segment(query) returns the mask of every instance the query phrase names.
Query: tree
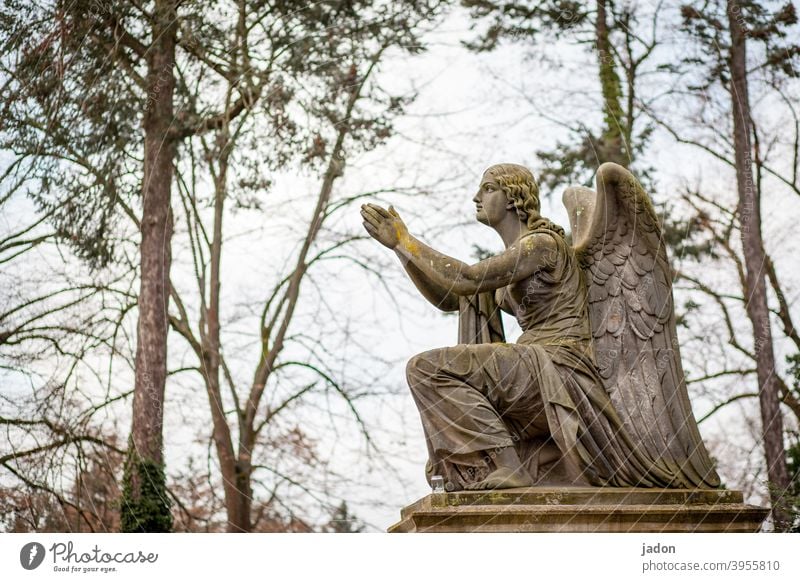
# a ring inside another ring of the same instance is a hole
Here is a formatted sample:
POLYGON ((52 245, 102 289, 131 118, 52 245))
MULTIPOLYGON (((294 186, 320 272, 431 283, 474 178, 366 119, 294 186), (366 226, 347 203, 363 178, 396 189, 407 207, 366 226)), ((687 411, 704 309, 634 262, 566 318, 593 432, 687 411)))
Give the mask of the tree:
MULTIPOLYGON (((790 483, 789 490, 787 494, 787 503, 792 521, 788 531, 796 533, 800 533, 800 434, 794 434, 794 441, 787 449, 787 467, 790 477, 790 483)), ((793 387, 796 393, 800 393, 800 354, 796 354, 787 359, 791 367, 790 371, 793 377, 793 387)))
POLYGON ((126 468, 129 497, 124 504, 133 518, 123 520, 123 527, 138 530, 169 531, 171 515, 163 497, 142 501, 143 470, 160 493, 164 487, 161 431, 166 360, 166 320, 171 227, 170 196, 176 139, 172 132, 177 1, 156 0, 150 8, 127 2, 91 6, 61 1, 38 9, 14 3, 4 24, 7 43, 17 56, 9 72, 13 91, 6 114, 13 121, 14 141, 24 144, 30 155, 49 159, 51 169, 68 170, 62 179, 39 175, 42 187, 36 198, 42 208, 50 208, 60 235, 70 237, 79 253, 97 266, 111 261, 108 233, 121 205, 133 216, 129 203, 118 194, 124 181, 124 159, 143 147, 139 186, 142 200, 140 259, 139 317, 130 458, 126 468), (136 508, 140 502, 157 509, 147 518, 136 508), (80 83, 84 79, 102 79, 104 87, 80 83), (136 120, 142 120, 142 137, 137 140, 136 120), (36 25, 28 27, 31 12, 36 12, 36 25), (88 182, 94 187, 83 193, 78 190, 88 182), (143 31, 141 36, 133 35, 128 29, 143 31), (39 152, 34 145, 38 140, 44 146, 39 152))
POLYGON ((749 96, 750 63, 747 52, 748 45, 754 41, 764 43, 766 60, 763 65, 777 72, 786 71, 800 53, 800 47, 783 42, 786 28, 798 22, 793 5, 788 3, 773 13, 761 3, 731 1, 726 3, 705 3, 701 5, 685 5, 682 9, 684 28, 701 49, 692 64, 702 64, 707 72, 706 78, 697 88, 705 91, 715 82, 723 86, 729 97, 732 126, 731 136, 738 195, 738 211, 744 262, 746 310, 753 328, 763 439, 774 522, 777 529, 786 529, 789 520, 784 497, 789 485, 784 444, 783 421, 779 407, 780 393, 776 372, 772 330, 767 299, 767 278, 764 267, 767 263, 761 229, 761 205, 754 179, 753 162, 754 151, 752 143, 753 125, 749 96))
MULTIPOLYGON (((334 183, 342 176, 345 160, 381 143, 390 134, 392 117, 400 113, 405 99, 384 93, 372 80, 384 55, 397 50, 418 52, 417 27, 437 14, 440 2, 324 2, 298 9, 284 2, 232 2, 227 11, 169 2, 83 5, 64 3, 35 8, 12 2, 3 20, 4 68, 11 97, 4 103, 4 147, 20 154, 15 166, 32 168, 27 190, 54 231, 53 240, 66 243, 98 273, 122 263, 140 270, 139 316, 131 444, 124 478, 123 530, 160 531, 170 528, 169 498, 183 507, 166 488, 161 453, 164 382, 166 375, 166 292, 170 293, 175 313, 169 321, 196 353, 210 405, 230 530, 243 531, 262 526, 263 504, 252 508, 251 472, 274 467, 254 467, 250 461, 255 445, 305 449, 304 436, 293 426, 267 438, 262 432, 303 396, 321 385, 351 398, 324 369, 302 361, 275 361, 295 339, 289 333, 302 283, 313 264, 332 258, 357 236, 336 240, 326 249, 315 249, 324 222, 358 196, 334 198, 334 183), (269 173, 297 156, 303 154, 302 167, 321 169, 317 211, 311 216, 294 270, 276 282, 258 330, 263 342, 252 383, 232 424, 227 416, 230 404, 222 395, 221 379, 228 381, 235 402, 235 384, 223 358, 220 340, 222 220, 225 208, 256 206, 270 183, 269 173), (172 175, 176 179, 185 220, 198 261, 198 319, 189 317, 193 306, 170 281, 172 234, 172 175), (268 391, 269 406, 262 419, 266 383, 289 370, 308 370, 319 379, 275 402, 268 391), (206 193, 194 177, 204 173, 213 179, 212 225, 207 232, 200 219, 206 193), (310 130, 301 134, 287 112, 290 102, 310 130), (137 249, 128 244, 131 227, 143 237, 137 249), (238 178, 232 190, 228 183, 231 164, 238 178), (270 152, 265 163, 254 146, 270 152)), ((110 362, 120 356, 114 343, 123 319, 113 331, 110 362)), ((132 308, 127 304, 119 313, 122 319, 132 308)))
MULTIPOLYGON (((119 530, 120 490, 117 484, 125 453, 116 447, 116 440, 112 435, 76 436, 67 451, 51 448, 40 451, 14 451, 13 469, 21 475, 22 487, 0 487, 0 512, 4 517, 0 522, 0 530, 17 532, 110 532, 119 530), (55 472, 55 482, 71 481, 64 491, 44 484, 43 480, 32 480, 27 477, 33 473, 55 472), (58 458, 66 452, 67 459, 58 458)), ((1 463, 7 467, 10 459, 4 455, 1 463)))
MULTIPOLYGON (((2 203, 8 254, 0 254, 0 362, 0 427, 4 441, 0 458, 0 495, 6 520, 0 527, 10 531, 107 531, 118 528, 118 499, 109 496, 110 487, 99 487, 100 480, 113 487, 123 451, 103 423, 103 412, 131 391, 116 392, 110 385, 102 386, 104 371, 94 363, 96 355, 112 353, 124 369, 124 352, 116 339, 122 318, 135 304, 125 286, 128 270, 124 265, 103 277, 91 276, 77 260, 67 258, 70 253, 46 224, 46 217, 32 216, 19 196, 28 171, 23 171, 5 192, 2 203), (64 485, 76 471, 79 477, 74 489, 64 485), (99 381, 88 387, 87 376, 99 381)), ((22 168, 25 164, 18 159, 10 167, 22 168)))
MULTIPOLYGON (((235 85, 232 101, 219 108, 198 112, 187 102, 180 115, 175 115, 175 100, 187 92, 175 83, 177 67, 212 61, 211 48, 186 41, 177 53, 179 33, 189 39, 192 27, 206 21, 215 8, 180 4, 174 0, 156 0, 150 4, 127 2, 83 4, 59 1, 41 8, 11 1, 2 24, 6 53, 13 56, 4 63, 10 97, 4 107, 5 147, 20 153, 20 161, 34 160, 32 196, 55 228, 57 236, 71 243, 78 254, 98 269, 114 261, 114 228, 121 216, 131 219, 141 236, 137 265, 139 269, 138 317, 130 456, 126 466, 125 530, 165 531, 170 528, 170 514, 164 484, 162 432, 172 228, 171 193, 178 143, 190 136, 212 131, 249 108, 262 87, 250 77, 235 85), (151 498, 144 499, 140 488, 146 482, 152 485, 151 498), (134 208, 141 201, 141 216, 134 208)), ((261 1, 236 5, 253 12, 266 9, 261 1)), ((290 15, 292 8, 279 2, 277 8, 290 15)))
POLYGON ((174 0, 155 0, 149 20, 149 44, 138 40, 117 21, 104 32, 112 38, 120 36, 146 61, 145 89, 147 97, 143 118, 144 150, 140 254, 140 288, 138 298, 139 313, 137 331, 135 376, 131 436, 124 476, 122 531, 166 532, 172 529, 172 521, 166 494, 163 454, 163 405, 167 366, 167 322, 172 229, 171 195, 177 140, 171 129, 173 123, 178 2, 174 0))
POLYGON ((342 501, 340 505, 332 512, 330 520, 321 530, 326 533, 362 533, 364 530, 364 525, 360 523, 358 519, 349 512, 346 502, 342 501))
MULTIPOLYGON (((401 113, 407 98, 388 94, 375 79, 385 57, 393 52, 417 53, 421 48, 418 38, 424 24, 436 17, 440 2, 356 2, 343 8, 337 4, 317 6, 314 10, 292 12, 297 21, 294 40, 276 36, 274 31, 287 29, 279 13, 275 20, 258 16, 259 34, 247 26, 248 34, 231 43, 235 47, 252 47, 252 52, 230 51, 229 62, 216 64, 229 71, 228 95, 247 73, 276 84, 265 103, 272 111, 252 110, 258 114, 221 122, 211 140, 197 139, 189 144, 203 152, 199 155, 190 154, 180 171, 180 188, 196 286, 191 291, 174 284, 172 297, 175 308, 170 325, 185 339, 197 363, 208 396, 215 446, 224 490, 229 532, 254 530, 253 472, 262 470, 289 481, 289 477, 254 459, 261 448, 277 447, 276 439, 264 437, 286 410, 315 391, 331 390, 344 399, 358 422, 363 425, 351 396, 322 361, 308 361, 285 356, 293 343, 324 341, 292 331, 301 301, 301 289, 313 267, 327 260, 342 258, 348 245, 364 236, 341 233, 326 241, 323 225, 363 195, 337 196, 336 183, 344 175, 346 162, 357 159, 359 153, 373 149, 390 136, 392 119, 401 113), (239 379, 225 351, 222 288, 224 237, 223 221, 231 205, 259 207, 263 191, 249 198, 241 191, 271 182, 268 172, 291 161, 321 174, 316 192, 302 194, 311 201, 296 252, 286 258, 292 265, 270 286, 267 299, 257 308, 261 316, 254 322, 258 339, 257 359, 250 366, 251 381, 239 379), (203 198, 196 176, 206 171, 211 178, 210 215, 205 216, 196 203, 203 198), (278 400, 267 388, 284 375, 295 388, 278 400), (300 131, 287 111, 294 107, 303 113, 305 131, 300 131), (266 163, 248 157, 259 150, 272 152, 266 163), (286 53, 286 47, 299 43, 304 51, 302 56, 286 53), (234 187, 228 181, 234 171, 240 178, 234 187), (301 151, 303 157, 292 156, 292 150, 301 151), (294 379, 310 373, 308 381, 294 379), (286 68, 294 77, 283 76, 286 68), (335 28, 325 25, 335 20, 335 28)), ((281 437, 304 455, 310 455, 308 441, 301 427, 291 426, 281 437)), ((240 35, 240 25, 231 32, 240 35)))
MULTIPOLYGON (((559 143, 555 150, 536 152, 547 166, 541 174, 541 180, 551 188, 575 181, 587 184, 600 164, 610 161, 629 167, 646 147, 651 128, 646 126, 636 129, 639 112, 637 86, 643 65, 650 57, 658 44, 658 21, 662 3, 657 4, 649 15, 634 3, 617 3, 601 0, 591 3, 582 3, 569 0, 550 0, 543 2, 500 2, 481 0, 461 0, 477 22, 489 22, 479 40, 466 43, 473 51, 492 51, 503 41, 523 43, 529 46, 546 45, 548 39, 567 39, 576 44, 589 46, 596 61, 595 73, 599 82, 603 123, 598 133, 582 123, 569 122, 564 123, 575 136, 575 142, 559 143), (640 21, 649 17, 653 24, 648 32, 640 21)), ((639 175, 644 174, 646 168, 639 168, 639 175)), ((533 103, 536 97, 530 94, 529 99, 533 103)))

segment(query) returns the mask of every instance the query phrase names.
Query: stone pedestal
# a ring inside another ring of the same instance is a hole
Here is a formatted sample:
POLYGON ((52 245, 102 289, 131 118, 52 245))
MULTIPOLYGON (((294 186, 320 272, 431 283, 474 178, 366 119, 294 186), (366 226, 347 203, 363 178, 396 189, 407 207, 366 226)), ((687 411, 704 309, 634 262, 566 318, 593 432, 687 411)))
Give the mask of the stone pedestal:
POLYGON ((466 491, 428 495, 403 509, 400 521, 389 528, 389 532, 691 532, 758 532, 768 513, 764 508, 744 504, 741 492, 722 490, 699 490, 585 487, 536 487, 490 491, 466 491))

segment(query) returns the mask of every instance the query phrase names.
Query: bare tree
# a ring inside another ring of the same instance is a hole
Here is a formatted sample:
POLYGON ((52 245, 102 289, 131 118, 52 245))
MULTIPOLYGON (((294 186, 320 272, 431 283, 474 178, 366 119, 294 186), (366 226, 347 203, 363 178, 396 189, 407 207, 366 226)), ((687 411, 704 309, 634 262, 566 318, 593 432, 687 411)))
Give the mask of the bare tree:
POLYGON ((750 103, 750 80, 753 67, 765 67, 779 74, 792 64, 799 53, 800 47, 783 42, 786 28, 796 23, 797 19, 793 5, 787 4, 773 13, 759 2, 730 2, 699 5, 685 5, 682 10, 684 29, 699 46, 703 56, 692 58, 692 65, 703 64, 706 74, 695 88, 706 92, 717 82, 724 88, 730 101, 731 133, 728 140, 736 174, 738 196, 737 215, 743 253, 740 270, 747 314, 753 329, 754 349, 764 446, 774 521, 778 529, 785 529, 789 523, 783 496, 789 485, 784 444, 783 420, 779 407, 781 392, 780 380, 776 373, 772 328, 767 298, 768 261, 764 248, 761 219, 761 201, 754 174, 753 119, 750 103), (758 65, 748 58, 748 46, 753 46, 755 41, 762 43, 766 49, 758 56, 765 61, 758 65))
MULTIPOLYGON (((281 55, 288 71, 304 64, 301 55, 313 53, 307 38, 310 31, 325 29, 346 6, 336 3, 299 10, 283 3, 233 2, 237 17, 221 23, 215 8, 181 4, 174 0, 157 0, 151 3, 126 2, 85 4, 66 2, 35 8, 12 2, 3 22, 5 88, 10 96, 3 107, 3 147, 19 153, 9 169, 34 168, 31 191, 54 235, 72 244, 76 253, 97 268, 115 261, 113 238, 121 219, 129 219, 141 235, 136 266, 139 276, 138 315, 131 442, 126 470, 124 530, 164 531, 170 529, 170 515, 164 485, 162 449, 163 400, 166 375, 166 348, 172 227, 171 194, 178 145, 183 140, 217 130, 251 108, 265 89, 264 70, 249 66, 247 46, 230 44, 245 41, 248 30, 263 25, 265 13, 270 15, 277 47, 272 56, 281 55), (202 67, 231 86, 224 103, 198 101, 183 77, 195 67, 202 67), (237 46, 238 68, 226 68, 223 57, 237 46), (154 484, 151 498, 143 499, 142 484, 154 484)), ((23 230, 3 241, 3 252, 39 244, 23 230)))
MULTIPOLYGON (((258 358, 250 365, 251 380, 243 381, 225 354, 235 350, 224 350, 221 289, 224 251, 223 220, 231 205, 254 203, 229 183, 231 174, 249 166, 243 148, 252 142, 251 150, 272 148, 273 156, 267 162, 289 158, 273 135, 292 128, 291 121, 272 110, 272 116, 242 116, 234 122, 224 121, 211 140, 197 139, 199 154, 190 156, 180 183, 186 230, 191 251, 195 287, 190 293, 174 284, 172 298, 176 309, 170 320, 173 328, 188 342, 205 385, 213 427, 213 441, 219 464, 229 531, 251 531, 257 528, 264 505, 255 500, 253 485, 254 473, 260 470, 275 474, 282 480, 294 480, 274 467, 257 462, 259 449, 279 448, 281 444, 267 434, 282 414, 314 392, 332 391, 345 400, 357 423, 364 425, 354 404, 358 394, 341 386, 327 362, 287 358, 288 346, 325 340, 292 330, 300 306, 302 286, 311 284, 308 273, 317 265, 347 255, 347 247, 363 235, 324 233, 323 224, 366 194, 346 196, 336 193, 336 183, 344 175, 346 160, 355 160, 359 151, 373 149, 390 135, 392 118, 401 113, 405 98, 390 96, 376 81, 378 70, 387 53, 420 51, 418 36, 422 26, 437 15, 438 4, 408 2, 378 10, 366 3, 338 16, 334 35, 327 31, 317 40, 318 52, 307 55, 304 89, 283 85, 281 92, 297 90, 296 107, 303 112, 306 130, 295 137, 304 155, 301 164, 319 169, 321 176, 316 192, 303 195, 313 202, 290 266, 272 283, 257 318, 258 358), (202 198, 195 175, 206 170, 211 177, 210 216, 206 218, 196 202, 202 198), (267 389, 282 374, 294 388, 281 398, 273 398, 267 389)), ((310 451, 302 430, 294 427, 281 437, 307 456, 306 464, 320 464, 310 451)), ((261 51, 239 57, 233 52, 232 66, 264 59, 264 46, 279 52, 281 47, 268 37, 260 41, 261 51)), ((256 172, 240 182, 264 184, 269 178, 256 172)), ((310 495, 309 483, 294 482, 310 495)), ((250 38, 236 46, 256 46, 250 38)), ((272 504, 281 499, 272 495, 272 504)))

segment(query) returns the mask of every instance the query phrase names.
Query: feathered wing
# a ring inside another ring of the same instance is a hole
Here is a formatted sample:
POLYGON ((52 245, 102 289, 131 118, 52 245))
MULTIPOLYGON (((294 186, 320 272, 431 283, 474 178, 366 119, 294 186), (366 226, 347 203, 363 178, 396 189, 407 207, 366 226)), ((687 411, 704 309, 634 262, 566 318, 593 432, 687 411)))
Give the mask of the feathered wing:
POLYGON ((636 444, 663 470, 673 476, 673 487, 717 487, 720 481, 701 439, 689 400, 678 347, 669 264, 659 222, 648 196, 632 174, 619 165, 608 163, 601 166, 596 177, 597 194, 586 188, 569 188, 564 197, 573 227, 573 247, 586 276, 590 317, 597 365, 606 389, 624 425, 636 444))

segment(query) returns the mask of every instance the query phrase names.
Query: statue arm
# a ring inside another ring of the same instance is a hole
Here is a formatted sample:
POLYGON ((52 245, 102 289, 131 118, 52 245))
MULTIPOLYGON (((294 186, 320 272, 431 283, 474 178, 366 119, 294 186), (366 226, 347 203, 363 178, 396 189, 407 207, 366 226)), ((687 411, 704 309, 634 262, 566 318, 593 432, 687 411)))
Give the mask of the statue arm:
POLYGON ((421 275, 416 278, 427 280, 448 293, 460 296, 469 296, 503 287, 532 275, 536 272, 552 265, 557 253, 556 243, 550 236, 543 234, 533 234, 524 237, 500 254, 471 265, 437 251, 412 236, 397 212, 391 207, 387 210, 373 204, 364 204, 361 212, 365 227, 372 237, 397 253, 404 265, 409 264, 421 275))
POLYGON ((502 253, 471 265, 439 252, 407 233, 399 237, 395 251, 404 263, 410 263, 420 272, 436 284, 456 295, 470 296, 482 292, 498 289, 530 276, 550 264, 556 251, 555 241, 548 235, 533 235, 527 236, 507 249, 502 253))
POLYGON ((443 311, 457 311, 459 308, 458 295, 451 292, 445 287, 437 284, 425 275, 413 262, 405 260, 399 252, 398 254, 409 277, 421 294, 432 304, 443 311))

